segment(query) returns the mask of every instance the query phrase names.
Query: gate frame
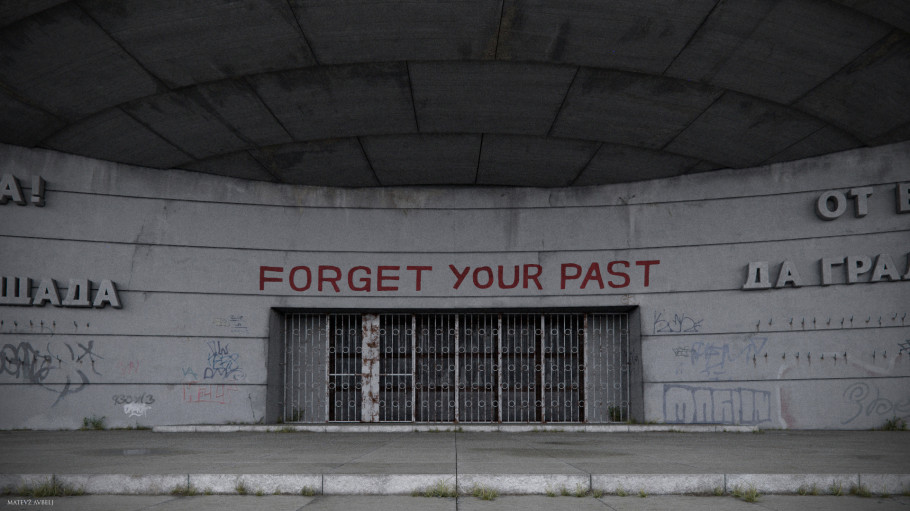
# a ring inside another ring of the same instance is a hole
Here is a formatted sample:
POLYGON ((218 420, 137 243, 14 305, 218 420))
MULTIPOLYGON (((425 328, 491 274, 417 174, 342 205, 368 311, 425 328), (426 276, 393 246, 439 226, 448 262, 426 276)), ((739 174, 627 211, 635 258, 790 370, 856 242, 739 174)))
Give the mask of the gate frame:
POLYGON ((595 307, 585 307, 519 307, 430 309, 412 308, 378 308, 374 309, 366 307, 318 308, 306 307, 300 308, 284 307, 270 308, 266 367, 267 371, 266 386, 266 411, 264 419, 266 424, 278 424, 283 415, 283 402, 285 374, 284 367, 285 341, 284 318, 286 314, 318 314, 341 313, 377 314, 390 313, 488 313, 492 312, 505 313, 587 313, 628 314, 629 356, 629 421, 644 422, 644 403, 641 334, 641 312, 638 306, 618 306, 595 307))

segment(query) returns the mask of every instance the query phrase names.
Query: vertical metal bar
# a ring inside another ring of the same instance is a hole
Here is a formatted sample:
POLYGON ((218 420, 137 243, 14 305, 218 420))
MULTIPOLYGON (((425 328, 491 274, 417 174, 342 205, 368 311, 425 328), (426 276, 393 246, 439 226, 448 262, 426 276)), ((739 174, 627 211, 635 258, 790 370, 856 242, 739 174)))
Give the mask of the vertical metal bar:
POLYGON ((631 343, 629 325, 629 318, 628 314, 623 314, 620 319, 624 324, 623 330, 625 333, 623 347, 626 357, 626 372, 625 370, 626 378, 623 385, 625 389, 626 397, 625 401, 626 405, 625 410, 625 416, 630 418, 631 408, 631 391, 630 387, 631 377, 631 372, 630 345, 631 343))
POLYGON ((497 421, 501 423, 503 421, 502 382, 502 347, 503 327, 502 314, 498 314, 498 331, 497 336, 496 359, 497 369, 496 373, 497 405, 497 421))
POLYGON ((579 388, 584 390, 583 394, 580 400, 584 407, 584 415, 583 419, 585 423, 591 422, 591 412, 589 402, 591 395, 589 380, 590 380, 588 362, 590 349, 588 329, 589 327, 589 315, 585 313, 583 319, 583 324, 581 332, 582 338, 579 344, 583 347, 583 351, 579 357, 579 362, 583 368, 583 374, 580 375, 579 388))
POLYGON ((456 314, 454 324, 455 322, 454 355, 454 422, 459 422, 459 401, 460 397, 459 388, 459 359, 458 355, 460 346, 459 316, 456 314))
POLYGON ((541 422, 546 422, 547 416, 547 409, 546 374, 547 370, 546 363, 546 335, 544 315, 540 314, 540 330, 541 334, 540 339, 541 349, 540 347, 541 373, 541 400, 541 422))
POLYGON ((410 370, 411 372, 409 382, 410 380, 410 391, 411 401, 410 408, 411 412, 410 417, 410 422, 416 422, 416 338, 416 331, 417 327, 415 314, 411 314, 411 359, 410 370))
MULTIPOLYGON (((333 355, 330 350, 330 322, 331 324, 330 317, 327 313, 324 318, 325 326, 325 373, 325 422, 330 422, 330 406, 334 398, 331 387, 330 370, 331 361, 329 357, 333 355)), ((316 329, 314 324, 314 326, 314 332, 316 329)))

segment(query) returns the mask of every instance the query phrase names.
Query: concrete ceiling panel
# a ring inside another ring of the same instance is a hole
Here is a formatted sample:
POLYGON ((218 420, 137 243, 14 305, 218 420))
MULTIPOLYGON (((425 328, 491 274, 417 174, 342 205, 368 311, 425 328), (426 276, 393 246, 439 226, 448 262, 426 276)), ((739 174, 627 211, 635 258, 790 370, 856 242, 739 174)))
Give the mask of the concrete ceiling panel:
POLYGON ((195 162, 191 164, 180 166, 184 169, 244 179, 267 181, 277 181, 277 179, 267 171, 259 161, 254 158, 246 151, 239 152, 195 162))
POLYGON ((118 108, 114 108, 69 126, 45 141, 44 146, 60 151, 77 154, 110 161, 162 168, 172 168, 193 159, 166 141, 118 108))
POLYGON ((721 2, 668 70, 668 75, 710 84, 784 103, 791 103, 846 65, 886 35, 890 29, 884 24, 846 9, 827 0, 743 0, 735 2, 721 2))
POLYGON ((149 71, 172 87, 270 71, 296 68, 315 64, 297 24, 292 11, 284 0, 156 0, 84 0, 79 3, 149 71))
POLYGON ((574 183, 576 185, 588 185, 637 181, 678 176, 685 173, 699 163, 698 159, 639 148, 619 145, 603 144, 589 164, 574 183))
POLYGON ((34 14, 55 6, 67 0, 31 0, 27 1, 6 1, 0 2, 0 27, 8 25, 34 14))
POLYGON ((0 91, 0 139, 6 143, 29 147, 35 145, 58 130, 66 126, 64 122, 42 110, 35 108, 20 101, 0 91))
POLYGON ((317 186, 336 186, 347 187, 376 186, 380 184, 373 173, 356 138, 298 143, 256 150, 250 152, 269 172, 283 183, 317 186))
POLYGON ((227 80, 198 86, 195 100, 208 111, 217 116, 241 138, 252 145, 265 146, 277 145, 292 142, 291 137, 277 119, 252 89, 242 80, 227 80))
POLYGON ((495 51, 501 5, 501 0, 428 0, 414 1, 396 0, 380 2, 360 0, 291 0, 294 11, 316 57, 320 64, 338 64, 386 61, 493 59, 495 51))
POLYGON ((867 143, 880 137, 910 121, 910 49, 910 36, 900 32, 895 32, 796 103, 797 107, 809 112, 853 134, 867 143))
POLYGON ((869 145, 875 146, 900 142, 910 140, 910 122, 899 126, 884 134, 874 138, 869 141, 869 145))
POLYGON ((722 94, 722 90, 707 86, 675 79, 630 73, 583 68, 579 72, 555 123, 551 135, 558 137, 597 140, 656 149, 662 148, 684 129, 722 94))
POLYGON ((157 83, 91 19, 74 4, 67 3, 40 13, 0 30, 0 75, 4 84, 29 102, 63 119, 74 121, 125 101, 156 93, 157 83))
POLYGON ((191 89, 152 97, 137 101, 125 106, 124 110, 133 117, 196 159, 202 159, 221 154, 234 152, 251 146, 220 121, 216 113, 206 109, 196 101, 197 94, 191 89))
POLYGON ((704 159, 735 168, 757 166, 824 127, 820 121, 789 108, 748 96, 727 92, 665 148, 669 152, 704 159))
POLYGON ((424 133, 466 133, 497 132, 515 134, 544 135, 548 132, 576 72, 577 68, 537 64, 494 62, 450 62, 412 63, 409 67, 420 131, 424 133))
POLYGON ((477 184, 488 185, 557 187, 570 185, 589 162, 600 144, 593 142, 536 137, 485 135, 482 142, 477 184))
POLYGON ((863 146, 861 142, 851 135, 831 126, 826 126, 784 150, 763 163, 772 163, 792 161, 855 148, 863 146))
POLYGON ((407 66, 403 62, 349 66, 332 66, 254 76, 249 80, 257 93, 295 140, 302 141, 329 138, 342 138, 355 136, 412 133, 417 131, 408 78, 407 66))
POLYGON ((910 33, 910 3, 905 0, 831 0, 850 8, 855 9, 875 18, 899 28, 905 32, 910 33))
POLYGON ((384 185, 457 185, 474 184, 481 143, 481 135, 402 135, 404 136, 364 137, 362 143, 365 152, 380 182, 384 185))
POLYGON ((716 0, 659 0, 644 2, 637 0, 587 0, 568 2, 561 0, 505 0, 497 58, 504 60, 528 60, 567 63, 580 65, 660 74, 667 68, 714 6, 716 0))

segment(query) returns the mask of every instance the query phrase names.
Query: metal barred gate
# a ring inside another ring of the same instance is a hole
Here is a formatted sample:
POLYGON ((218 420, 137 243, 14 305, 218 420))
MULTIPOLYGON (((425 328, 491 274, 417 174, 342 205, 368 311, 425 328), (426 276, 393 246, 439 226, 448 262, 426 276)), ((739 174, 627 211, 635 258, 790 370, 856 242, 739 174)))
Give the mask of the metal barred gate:
POLYGON ((284 328, 282 418, 284 422, 527 423, 602 423, 628 420, 630 403, 630 339, 628 314, 597 312, 474 312, 396 313, 285 313, 284 328))

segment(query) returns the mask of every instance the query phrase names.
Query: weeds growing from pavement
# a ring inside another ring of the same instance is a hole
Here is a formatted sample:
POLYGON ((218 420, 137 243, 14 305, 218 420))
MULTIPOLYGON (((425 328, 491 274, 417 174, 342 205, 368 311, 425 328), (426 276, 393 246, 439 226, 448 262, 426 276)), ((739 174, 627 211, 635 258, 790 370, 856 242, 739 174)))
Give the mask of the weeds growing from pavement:
POLYGON ((414 490, 411 495, 417 497, 421 496, 426 497, 437 497, 442 498, 457 497, 457 491, 454 485, 450 484, 443 480, 441 480, 423 490, 414 490))
POLYGON ((193 496, 198 493, 197 489, 190 483, 185 484, 176 486, 170 493, 175 496, 193 496))
POLYGON ((473 486, 472 492, 472 496, 473 496, 482 500, 491 501, 495 499, 498 495, 498 492, 494 489, 486 487, 481 485, 473 486))
POLYGON ((859 485, 853 485, 848 492, 852 495, 860 497, 868 498, 872 497, 872 492, 865 486, 861 484, 859 485))
POLYGON ((3 494, 12 494, 35 498, 70 496, 80 496, 85 494, 85 490, 81 488, 76 488, 70 485, 63 484, 54 479, 48 479, 41 483, 37 484, 23 484, 17 488, 4 490, 3 494))

